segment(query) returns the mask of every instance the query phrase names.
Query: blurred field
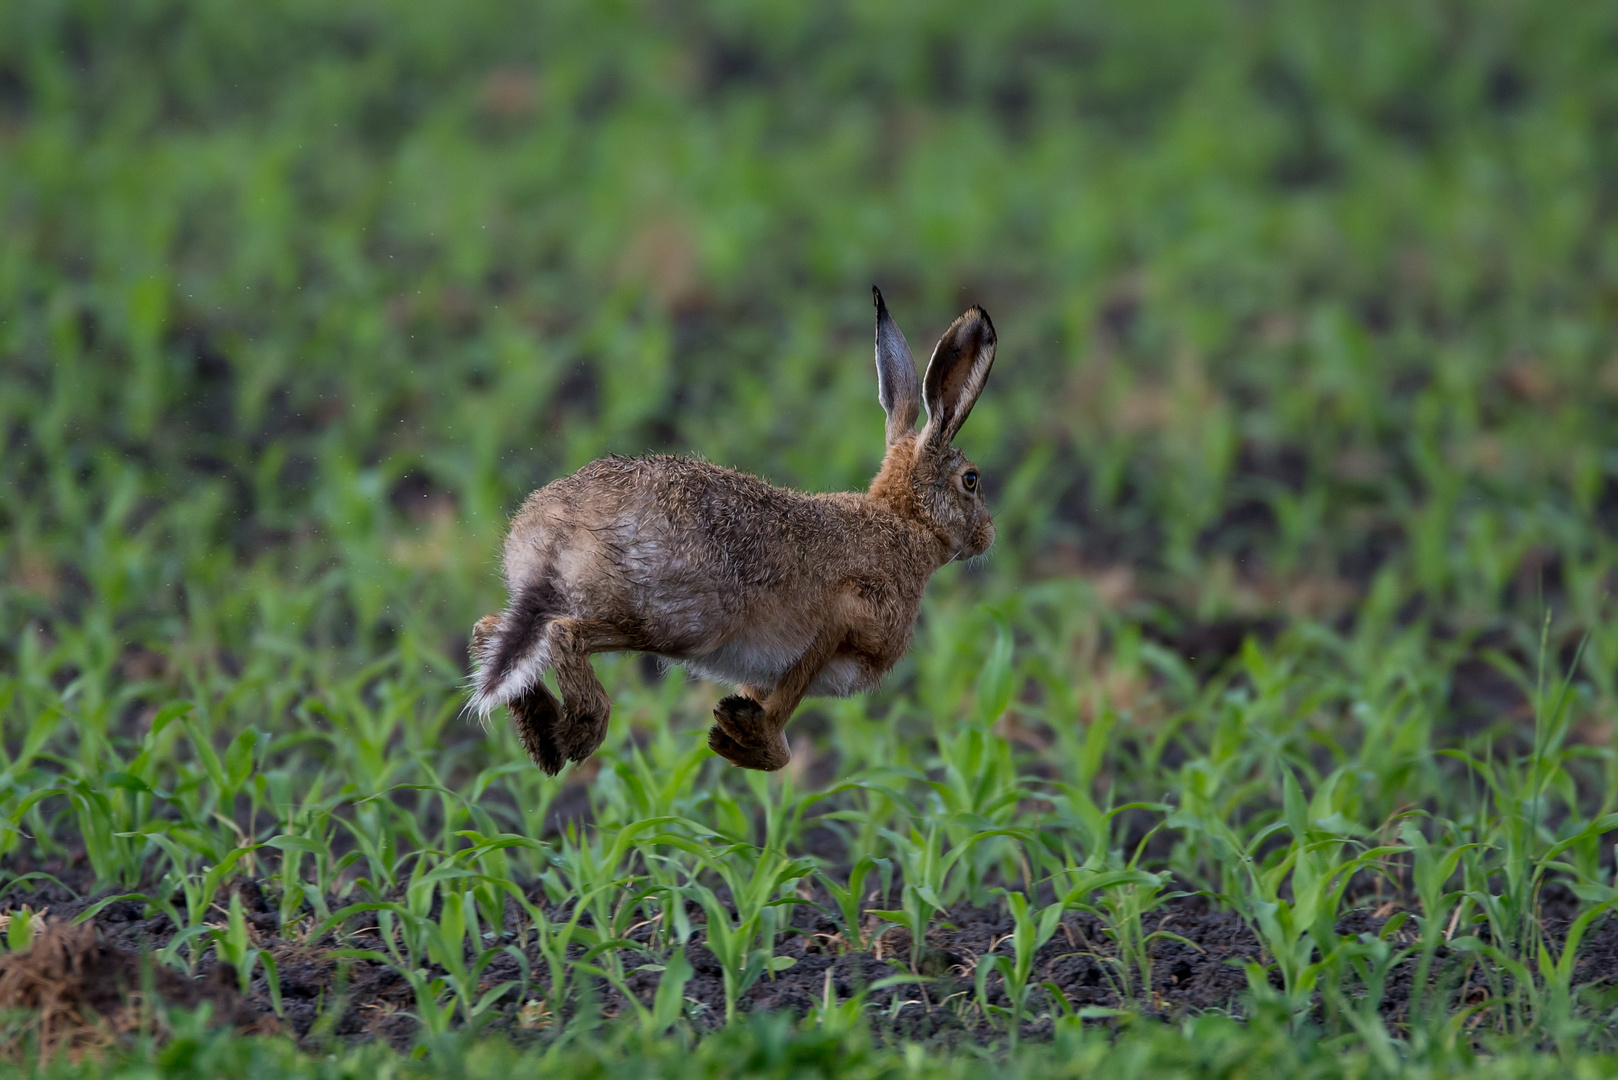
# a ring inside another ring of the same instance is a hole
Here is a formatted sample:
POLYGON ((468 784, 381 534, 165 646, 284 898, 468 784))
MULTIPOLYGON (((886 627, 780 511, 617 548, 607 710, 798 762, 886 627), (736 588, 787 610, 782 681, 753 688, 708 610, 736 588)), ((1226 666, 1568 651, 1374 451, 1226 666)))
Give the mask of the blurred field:
MULTIPOLYGON (((727 3, 13 3, 0 19, 0 909, 89 912, 104 935, 193 974, 231 959, 247 998, 313 1049, 371 1035, 403 1045, 497 1031, 552 1059, 697 1037, 756 1007, 797 1014, 795 1034, 730 1024, 703 1061, 787 1076, 769 1041, 835 1057, 877 1030, 872 1074, 910 1061, 896 1048, 1070 1039, 1058 1060, 1111 1071, 1127 1059, 1213 1076, 1212 1045, 1295 1073, 1527 1067, 1533 1050, 1606 1069, 1618 959, 1612 836, 1618 808, 1618 453, 1618 7, 1604 3, 1051 3, 756 6, 727 3), (864 486, 880 457, 869 285, 878 283, 918 353, 971 301, 987 307, 1001 336, 998 364, 959 444, 982 465, 1001 540, 984 561, 937 575, 913 653, 878 694, 805 706, 790 776, 742 776, 701 742, 717 690, 623 657, 597 662, 617 705, 606 751, 554 782, 528 765, 512 733, 459 718, 467 630, 502 601, 495 560, 506 517, 527 491, 606 452, 685 451, 813 490, 864 486), (942 981, 833 990, 832 961, 942 981), (1240 928, 1230 956, 1172 930, 1166 912, 1240 928), (386 1009, 341 996, 349 979, 393 986, 386 1009), (1094 998, 1075 997, 1077 956, 1098 972, 1094 998)), ((26 1010, 5 1021, 18 1046, 47 1037, 26 1010)))

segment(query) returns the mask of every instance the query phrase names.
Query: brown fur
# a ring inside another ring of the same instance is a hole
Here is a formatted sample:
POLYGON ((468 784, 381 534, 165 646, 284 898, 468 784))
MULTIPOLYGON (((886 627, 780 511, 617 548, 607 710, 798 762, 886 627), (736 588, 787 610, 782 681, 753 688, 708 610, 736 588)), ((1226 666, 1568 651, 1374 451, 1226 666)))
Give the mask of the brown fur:
POLYGON ((880 470, 865 493, 808 494, 776 487, 756 477, 699 460, 668 456, 602 458, 530 495, 514 519, 505 544, 505 577, 512 601, 505 612, 480 620, 473 633, 474 708, 484 714, 506 703, 530 757, 549 774, 596 751, 605 735, 611 704, 587 660, 591 653, 630 650, 652 653, 738 685, 715 709, 709 746, 736 765, 773 771, 791 759, 782 729, 806 693, 850 694, 876 683, 908 649, 925 582, 942 564, 986 551, 995 534, 973 466, 950 443, 983 387, 994 355, 995 335, 987 314, 975 307, 955 321, 936 347, 924 384, 929 421, 919 434, 912 429, 922 397, 905 341, 876 293, 879 394, 888 415, 887 450, 880 470), (560 703, 539 677, 554 668, 561 693, 560 703))

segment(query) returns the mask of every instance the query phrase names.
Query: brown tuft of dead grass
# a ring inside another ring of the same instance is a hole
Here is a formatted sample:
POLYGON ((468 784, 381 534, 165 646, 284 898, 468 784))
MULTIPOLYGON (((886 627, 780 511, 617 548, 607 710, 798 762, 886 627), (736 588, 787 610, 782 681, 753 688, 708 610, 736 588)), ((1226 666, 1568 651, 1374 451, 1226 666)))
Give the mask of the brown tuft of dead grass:
POLYGON ((244 1032, 263 1033, 275 1028, 274 1017, 259 1017, 234 989, 234 972, 228 964, 217 964, 203 978, 191 979, 139 955, 102 943, 93 925, 71 925, 53 920, 35 938, 30 949, 0 956, 0 1010, 17 1015, 20 1021, 9 1028, 0 1059, 18 1061, 33 1047, 42 1063, 62 1052, 74 1060, 103 1050, 139 1034, 164 1035, 166 1007, 194 1009, 207 1005, 211 1016, 244 1032))

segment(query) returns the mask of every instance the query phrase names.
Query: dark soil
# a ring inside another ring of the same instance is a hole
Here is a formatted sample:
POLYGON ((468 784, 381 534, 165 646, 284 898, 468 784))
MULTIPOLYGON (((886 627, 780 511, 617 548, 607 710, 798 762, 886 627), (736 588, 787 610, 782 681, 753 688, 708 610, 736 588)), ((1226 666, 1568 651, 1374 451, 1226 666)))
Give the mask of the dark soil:
MULTIPOLYGON (((131 997, 145 985, 171 1006, 193 1008, 206 1000, 217 1020, 250 1030, 282 1029, 306 1039, 379 1039, 404 1047, 416 1036, 415 999, 407 981, 386 964, 331 955, 335 949, 384 949, 371 921, 356 919, 340 942, 333 934, 311 943, 286 936, 257 882, 236 881, 256 942, 276 959, 284 1010, 276 1019, 263 970, 256 970, 247 996, 236 993, 236 972, 208 951, 197 958, 195 979, 143 960, 173 938, 174 925, 136 900, 114 902, 81 927, 66 924, 91 904, 50 883, 29 894, 13 889, 0 908, 48 906, 53 928, 31 953, 0 958, 0 1006, 40 1010, 44 1023, 83 1041, 132 1028, 131 997)), ((978 1008, 973 977, 979 958, 991 952, 1011 956, 1011 917, 1002 911, 960 908, 929 934, 913 972, 907 931, 871 920, 863 929, 871 948, 854 951, 819 904, 797 906, 790 930, 778 938, 777 954, 793 958, 794 966, 758 980, 738 1002, 744 1011, 775 1010, 802 1015, 830 995, 838 1002, 864 992, 880 1031, 895 1037, 944 1043, 992 1041, 1004 1034, 978 1008), (867 988, 894 975, 921 975, 922 980, 875 990, 867 988)), ((1150 948, 1150 986, 1142 987, 1140 966, 1124 963, 1098 919, 1072 912, 1036 957, 1032 978, 1034 1016, 1066 1008, 1127 1006, 1164 1017, 1208 1008, 1241 1012, 1247 987, 1245 963, 1264 960, 1258 941, 1243 920, 1195 895, 1171 901, 1148 916, 1143 930, 1164 932, 1150 948), (1053 1002, 1049 987, 1059 992, 1066 1006, 1053 1002)), ((543 1039, 557 1019, 547 995, 545 964, 531 944, 525 951, 535 981, 524 987, 518 959, 503 951, 484 969, 481 989, 519 979, 496 1004, 490 1025, 520 1040, 543 1039)), ((683 990, 696 1025, 705 1030, 724 1022, 722 967, 705 945, 700 925, 684 951, 695 972, 683 990)), ((1581 985, 1618 984, 1618 919, 1599 924, 1582 945, 1575 980, 1581 985)), ((1488 974, 1466 957, 1440 950, 1429 984, 1452 1001, 1479 1000, 1488 993, 1488 974)), ((607 1021, 633 1012, 620 990, 598 979, 580 977, 560 1011, 564 1020, 592 1012, 607 1021)), ((645 926, 632 934, 647 950, 622 954, 627 990, 649 1006, 658 985, 663 957, 645 926)), ((1392 969, 1379 1008, 1391 1023, 1402 1020, 1410 999, 1416 964, 1410 959, 1392 969)), ((1338 933, 1379 936, 1393 908, 1355 910, 1338 922, 1338 933)), ((1545 929, 1554 940, 1564 934, 1573 905, 1552 885, 1542 898, 1545 929)), ((500 946, 524 940, 516 904, 509 904, 500 946)), ((990 1005, 1008 1005, 1001 979, 993 974, 986 985, 990 1005)), ((1414 942, 1408 924, 1386 935, 1396 949, 1414 942)), ((1049 1030, 1049 1019, 1024 1027, 1029 1038, 1049 1030)))

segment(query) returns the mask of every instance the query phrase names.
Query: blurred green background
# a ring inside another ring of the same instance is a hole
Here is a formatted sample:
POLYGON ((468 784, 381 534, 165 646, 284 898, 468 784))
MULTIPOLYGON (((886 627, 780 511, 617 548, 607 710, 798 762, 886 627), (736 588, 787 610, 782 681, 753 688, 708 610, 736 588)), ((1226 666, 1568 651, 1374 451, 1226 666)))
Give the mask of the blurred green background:
MULTIPOLYGON (((1315 911, 1310 863, 1378 843, 1393 898, 1418 914, 1424 965, 1459 940, 1517 965, 1484 1005, 1389 1021, 1418 1050, 1465 1031, 1613 1045, 1609 1006, 1591 1026, 1571 1006, 1574 947, 1549 964, 1541 885, 1587 921, 1618 900, 1608 831, 1618 804, 1618 58, 1618 4, 1583 0, 886 3, 575 2, 0 0, 0 883, 131 889, 173 913, 164 959, 190 968, 231 943, 203 922, 230 872, 255 878, 293 937, 339 903, 397 899, 502 923, 506 888, 563 906, 589 895, 594 928, 686 904, 720 873, 797 888, 760 872, 810 847, 804 808, 842 845, 815 865, 825 888, 860 858, 900 859, 909 896, 936 845, 974 854, 911 919, 916 945, 950 905, 999 903, 995 882, 1046 889, 1079 866, 1150 866, 1155 886, 1108 931, 1138 936, 1143 1014, 1160 1009, 1140 920, 1184 883, 1238 914, 1279 963, 1331 954, 1333 991, 1382 982, 1341 966, 1364 942, 1331 921, 1365 899, 1339 891, 1315 911), (922 356, 957 312, 982 302, 1001 335, 994 376, 958 443, 981 464, 1001 540, 983 561, 939 572, 912 653, 879 693, 804 707, 790 771, 768 779, 720 767, 701 745, 715 690, 600 657, 618 712, 602 755, 557 781, 529 767, 510 731, 459 720, 471 622, 503 603, 496 560, 507 517, 528 491, 606 452, 685 451, 811 490, 864 486, 883 450, 872 357, 873 282, 922 356), (621 840, 673 813, 689 831, 674 839, 621 840), (1280 947, 1275 913, 1307 909, 1280 947)), ((1286 969, 1288 1024, 1315 1014, 1313 974, 1286 969)), ((559 1022, 568 937, 544 936, 559 1022)), ((871 913, 849 877, 851 939, 871 913)), ((447 1026, 440 985, 416 1011, 447 1026)))
MULTIPOLYGON (((1606 624, 1618 518, 1618 7, 1589 3, 1055 3, 947 4, 115 2, 18 0, 0 6, 0 478, 0 657, 82 641, 64 669, 119 681, 233 679, 256 665, 282 694, 385 653, 457 679, 470 622, 501 603, 495 557, 506 517, 527 491, 607 451, 683 450, 811 489, 863 486, 881 456, 868 287, 879 283, 919 353, 968 302, 987 306, 1002 337, 993 381, 959 441, 983 465, 1002 540, 980 567, 946 569, 935 588, 1001 596, 1035 579, 1084 577, 1106 604, 1175 641, 1198 626, 1354 618, 1361 605, 1531 649, 1547 608, 1558 644, 1606 624)), ((1593 638, 1584 674, 1609 701, 1618 634, 1593 638)))

